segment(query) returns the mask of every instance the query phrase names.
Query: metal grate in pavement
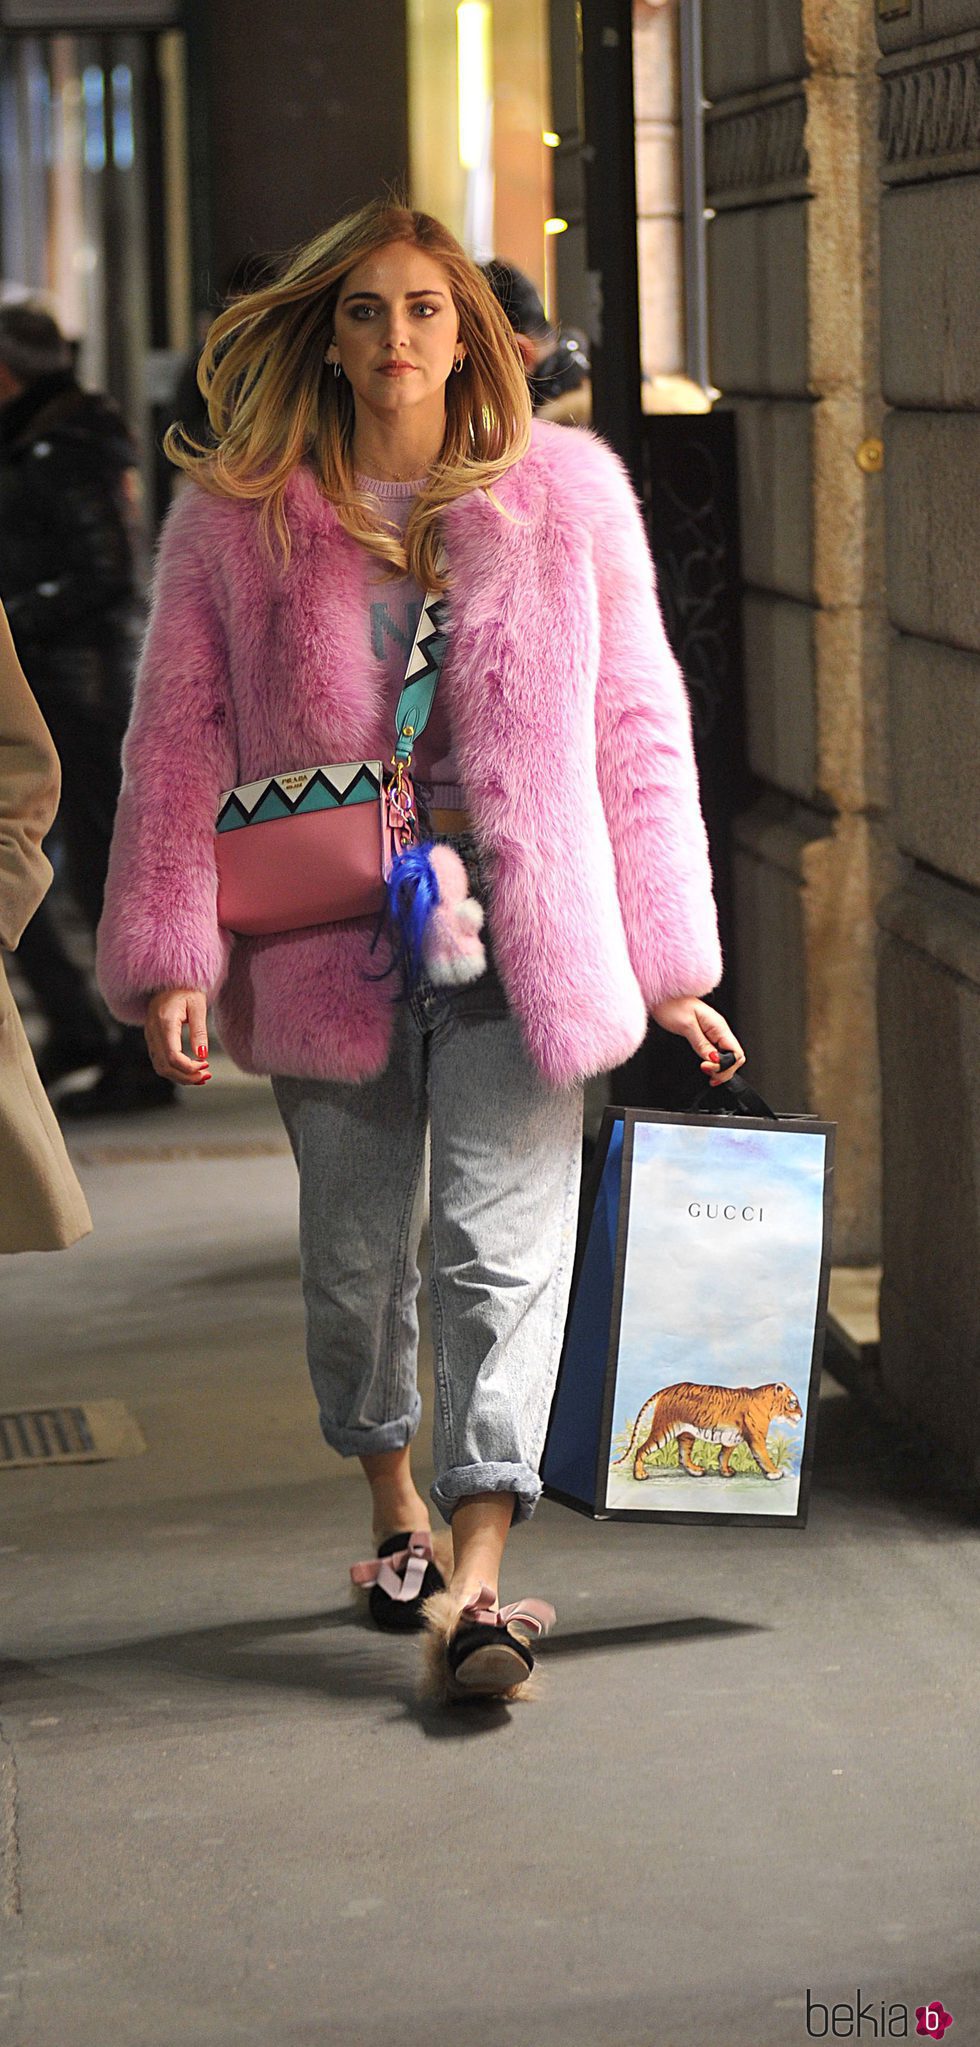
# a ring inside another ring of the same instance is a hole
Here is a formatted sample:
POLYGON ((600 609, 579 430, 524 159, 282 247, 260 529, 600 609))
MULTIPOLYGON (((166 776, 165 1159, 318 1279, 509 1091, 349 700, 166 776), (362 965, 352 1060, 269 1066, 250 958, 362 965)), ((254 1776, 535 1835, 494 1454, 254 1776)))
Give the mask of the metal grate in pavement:
POLYGON ((119 1400, 103 1400, 74 1405, 22 1409, 0 1413, 0 1469, 106 1461, 139 1454, 146 1450, 146 1443, 136 1420, 119 1400))

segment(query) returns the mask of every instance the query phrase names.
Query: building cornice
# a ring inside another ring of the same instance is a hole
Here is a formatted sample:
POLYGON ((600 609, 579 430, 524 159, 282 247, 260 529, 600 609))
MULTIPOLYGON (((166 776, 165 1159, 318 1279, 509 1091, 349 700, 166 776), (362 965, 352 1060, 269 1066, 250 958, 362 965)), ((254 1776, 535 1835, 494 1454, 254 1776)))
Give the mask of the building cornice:
POLYGON ((705 117, 706 197, 715 210, 762 205, 807 196, 808 163, 805 139, 806 103, 802 81, 796 81, 724 101, 707 110, 705 117))
POLYGON ((878 67, 881 82, 880 133, 882 179, 890 185, 972 173, 980 170, 980 31, 918 49, 905 49, 882 60, 878 67))

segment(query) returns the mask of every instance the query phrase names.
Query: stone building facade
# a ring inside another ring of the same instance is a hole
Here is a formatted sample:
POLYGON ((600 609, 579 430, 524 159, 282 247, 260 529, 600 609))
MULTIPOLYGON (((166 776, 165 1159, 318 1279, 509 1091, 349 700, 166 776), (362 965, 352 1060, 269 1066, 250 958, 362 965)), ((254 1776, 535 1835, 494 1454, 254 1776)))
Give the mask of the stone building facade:
POLYGON ((956 1413, 956 1437, 977 1469, 980 1448, 975 1395, 980 1346, 980 647, 980 0, 913 0, 902 11, 891 5, 880 28, 882 327, 883 393, 887 402, 885 475, 892 831, 900 862, 897 885, 880 906, 879 1013, 883 1091, 884 1268, 881 1301, 883 1369, 890 1389, 928 1425, 956 1413))
POLYGON ((978 1262, 980 1134, 980 494, 975 483, 980 453, 980 0, 704 0, 711 372, 738 419, 749 747, 759 794, 738 823, 740 1018, 761 1088, 780 1106, 800 1104, 840 1122, 836 1258, 852 1265, 883 1260, 880 1369, 885 1389, 928 1429, 955 1404, 970 1466, 979 1468, 980 1430, 970 1398, 980 1357, 978 1262))

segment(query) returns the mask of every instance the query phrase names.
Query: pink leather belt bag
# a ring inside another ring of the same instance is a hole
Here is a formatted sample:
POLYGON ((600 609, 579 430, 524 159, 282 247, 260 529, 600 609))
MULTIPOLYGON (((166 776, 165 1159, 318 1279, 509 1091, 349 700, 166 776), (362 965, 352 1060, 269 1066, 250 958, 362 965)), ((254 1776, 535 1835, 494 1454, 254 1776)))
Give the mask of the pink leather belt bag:
POLYGON ((219 925, 239 935, 265 935, 378 913, 382 905, 394 859, 419 839, 418 824, 410 767, 415 743, 428 721, 448 642, 448 602, 431 592, 424 600, 396 712, 396 744, 388 770, 378 759, 283 770, 221 794, 216 824, 217 912, 219 925))

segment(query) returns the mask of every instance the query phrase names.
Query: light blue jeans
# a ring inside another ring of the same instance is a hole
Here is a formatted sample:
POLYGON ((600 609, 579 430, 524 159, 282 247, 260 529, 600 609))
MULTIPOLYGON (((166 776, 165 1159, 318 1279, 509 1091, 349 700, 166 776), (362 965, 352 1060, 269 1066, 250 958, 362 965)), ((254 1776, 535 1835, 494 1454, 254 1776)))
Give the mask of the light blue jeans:
POLYGON ((461 1499, 482 1492, 514 1493, 516 1520, 529 1517, 542 1491, 538 1469, 561 1350, 575 1242, 581 1158, 583 1088, 549 1088, 525 1050, 488 948, 488 972, 467 987, 436 990, 423 981, 411 1001, 398 1003, 390 1063, 377 1079, 360 1085, 274 1077, 273 1090, 299 1166, 301 1258, 309 1365, 325 1440, 343 1456, 401 1449, 413 1439, 421 1417, 417 1373, 419 1264, 426 1127, 430 1128, 430 1281, 436 1376, 433 1500, 447 1521, 461 1499))

